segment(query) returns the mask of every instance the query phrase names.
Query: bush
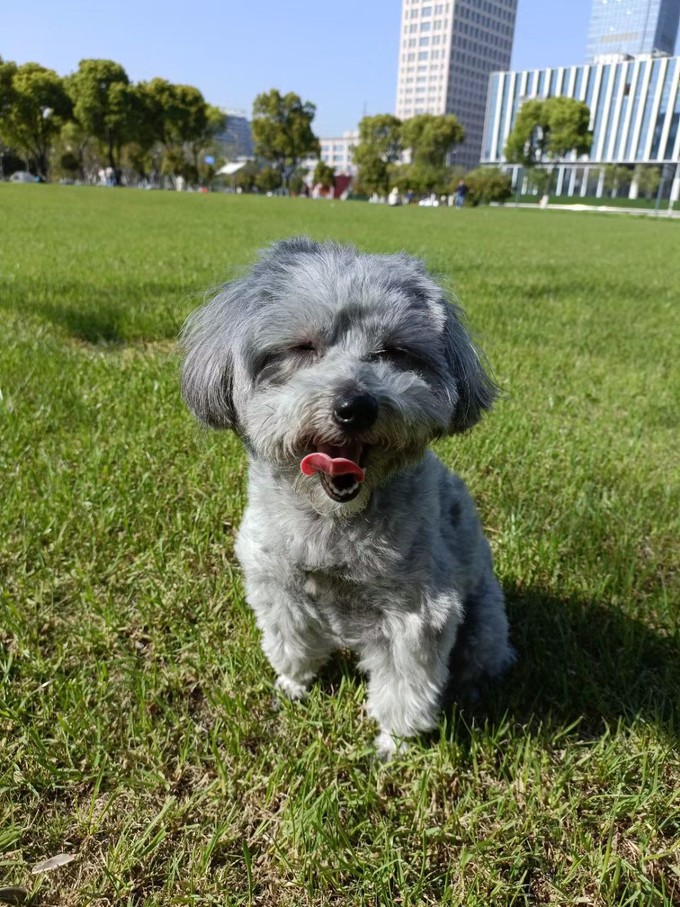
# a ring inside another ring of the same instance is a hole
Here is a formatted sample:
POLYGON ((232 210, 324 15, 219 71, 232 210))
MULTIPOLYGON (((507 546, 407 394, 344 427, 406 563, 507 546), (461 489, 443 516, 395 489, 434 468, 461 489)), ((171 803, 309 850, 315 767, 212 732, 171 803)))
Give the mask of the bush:
POLYGON ((232 176, 232 184, 234 188, 239 189, 243 192, 252 192, 256 185, 256 180, 258 172, 258 165, 253 161, 249 161, 232 176))
POLYGON ((265 167, 255 176, 255 184, 260 191, 267 192, 273 192, 282 186, 282 179, 279 171, 271 167, 265 167))
POLYGON ((11 150, 0 150, 0 175, 9 176, 14 172, 27 170, 27 166, 25 160, 11 150))
POLYGON ((495 168, 481 167, 471 172, 465 177, 468 188, 468 198, 471 205, 478 205, 483 203, 498 202, 502 203, 512 196, 511 176, 495 168))

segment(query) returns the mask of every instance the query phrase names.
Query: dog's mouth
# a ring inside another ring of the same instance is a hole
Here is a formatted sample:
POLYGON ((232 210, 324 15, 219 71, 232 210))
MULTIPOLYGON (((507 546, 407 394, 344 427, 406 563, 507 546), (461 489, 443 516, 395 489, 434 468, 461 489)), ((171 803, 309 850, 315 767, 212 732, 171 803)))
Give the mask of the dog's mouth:
POLYGON ((345 503, 354 499, 359 493, 365 477, 364 465, 368 446, 358 441, 353 441, 345 445, 332 445, 324 442, 314 445, 315 449, 301 459, 300 468, 304 475, 311 476, 318 473, 321 485, 325 493, 336 502, 345 503))

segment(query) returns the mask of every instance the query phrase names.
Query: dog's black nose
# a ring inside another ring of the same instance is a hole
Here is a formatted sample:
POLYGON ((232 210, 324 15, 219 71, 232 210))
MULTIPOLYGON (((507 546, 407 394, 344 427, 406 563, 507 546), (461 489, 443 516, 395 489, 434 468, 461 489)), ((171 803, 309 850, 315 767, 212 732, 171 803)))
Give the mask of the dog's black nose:
POLYGON ((336 398, 333 409, 333 416, 336 423, 346 431, 359 432, 369 428, 376 420, 378 413, 378 401, 369 393, 346 393, 336 398))

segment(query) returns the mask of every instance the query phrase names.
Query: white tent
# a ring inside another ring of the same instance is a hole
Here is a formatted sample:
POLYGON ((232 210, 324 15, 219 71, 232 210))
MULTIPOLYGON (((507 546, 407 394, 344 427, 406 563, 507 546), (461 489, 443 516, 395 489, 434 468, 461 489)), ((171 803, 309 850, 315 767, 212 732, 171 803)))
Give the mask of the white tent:
POLYGON ((216 176, 223 175, 227 176, 231 176, 237 172, 245 166, 247 162, 244 161, 240 162, 228 162, 216 172, 216 176))

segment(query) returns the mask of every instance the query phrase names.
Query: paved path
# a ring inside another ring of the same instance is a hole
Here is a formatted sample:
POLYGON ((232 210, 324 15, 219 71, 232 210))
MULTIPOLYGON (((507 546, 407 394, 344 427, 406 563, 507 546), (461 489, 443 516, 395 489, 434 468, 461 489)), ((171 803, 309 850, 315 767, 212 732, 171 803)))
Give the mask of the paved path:
POLYGON ((653 209, 635 208, 612 206, 599 206, 584 204, 550 204, 543 207, 538 203, 505 203, 505 207, 513 207, 542 210, 581 211, 608 213, 623 213, 631 215, 643 215, 663 218, 680 219, 680 210, 669 210, 667 206, 661 208, 657 211, 653 209))

